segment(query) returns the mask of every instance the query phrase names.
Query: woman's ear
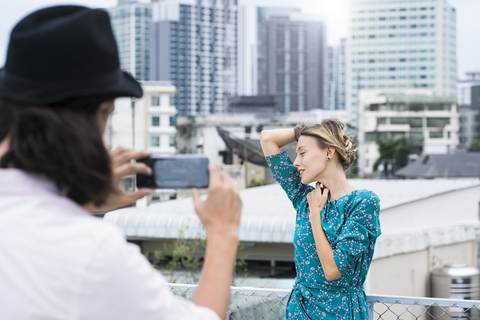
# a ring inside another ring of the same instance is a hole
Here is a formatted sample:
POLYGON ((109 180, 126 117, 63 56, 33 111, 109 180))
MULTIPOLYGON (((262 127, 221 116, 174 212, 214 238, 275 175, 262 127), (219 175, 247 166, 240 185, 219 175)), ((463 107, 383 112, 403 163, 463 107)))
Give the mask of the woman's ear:
POLYGON ((329 160, 332 159, 335 154, 336 151, 335 148, 331 147, 328 147, 327 150, 327 157, 329 160))

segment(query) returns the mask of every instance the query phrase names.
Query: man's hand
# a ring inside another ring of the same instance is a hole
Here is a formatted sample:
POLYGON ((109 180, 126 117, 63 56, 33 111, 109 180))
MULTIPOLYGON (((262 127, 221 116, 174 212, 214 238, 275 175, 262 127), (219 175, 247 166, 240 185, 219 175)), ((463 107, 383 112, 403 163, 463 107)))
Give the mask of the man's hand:
POLYGON ((195 210, 207 232, 207 247, 201 277, 191 301, 197 305, 207 307, 216 312, 222 320, 226 318, 230 296, 230 284, 238 243, 238 229, 242 207, 242 203, 233 179, 226 173, 222 173, 210 164, 209 169, 210 173, 209 194, 205 201, 201 200, 197 189, 193 189, 192 193, 195 210))
POLYGON ((126 176, 139 173, 144 174, 151 174, 151 169, 143 163, 132 162, 132 160, 138 160, 150 156, 152 152, 146 151, 136 151, 118 146, 116 149, 110 152, 112 167, 113 184, 115 185, 115 191, 109 196, 104 204, 99 207, 89 204, 83 205, 84 209, 90 212, 101 212, 110 211, 127 205, 153 193, 152 189, 143 188, 133 192, 125 192, 118 187, 120 180, 126 176))
POLYGON ((242 202, 239 196, 234 180, 226 173, 221 173, 215 166, 211 165, 209 167, 210 176, 209 191, 208 198, 203 202, 200 198, 199 192, 196 188, 192 190, 192 194, 195 210, 198 215, 208 234, 217 233, 222 233, 226 232, 237 236, 242 206, 242 202))
POLYGON ((314 190, 307 194, 307 200, 309 204, 310 212, 309 219, 312 224, 316 224, 321 223, 321 211, 327 202, 329 190, 325 188, 322 190, 318 181, 314 190))

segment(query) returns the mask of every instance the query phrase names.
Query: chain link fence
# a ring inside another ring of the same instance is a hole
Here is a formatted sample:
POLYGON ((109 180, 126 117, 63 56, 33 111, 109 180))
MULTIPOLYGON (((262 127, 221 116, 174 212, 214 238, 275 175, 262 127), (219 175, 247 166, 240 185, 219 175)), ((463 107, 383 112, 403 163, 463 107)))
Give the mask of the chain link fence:
MULTIPOLYGON (((408 297, 373 295, 367 295, 367 304, 369 308, 369 314, 370 320, 411 320, 415 319, 424 320, 448 320, 452 319, 465 320, 480 320, 480 301, 431 298, 408 297)), ((287 301, 291 291, 279 289, 267 289, 243 287, 231 287, 231 296, 227 320, 278 320, 285 319, 285 313, 287 301)), ((191 299, 196 286, 192 285, 176 284, 169 284, 172 292, 187 299, 191 299)))
POLYGON ((407 297, 372 295, 367 295, 367 302, 369 309, 369 314, 370 320, 380 320, 378 319, 389 320, 399 319, 406 320, 416 319, 425 320, 431 320, 435 319, 442 320, 456 319, 475 320, 480 319, 480 301, 472 300, 462 300, 431 298, 407 297))
MULTIPOLYGON (((251 320, 249 319, 274 320, 285 319, 286 306, 291 290, 254 288, 244 287, 231 287, 231 297, 227 319, 232 320, 251 320)), ((191 299, 196 286, 192 285, 176 284, 169 284, 172 292, 187 299, 191 299)))

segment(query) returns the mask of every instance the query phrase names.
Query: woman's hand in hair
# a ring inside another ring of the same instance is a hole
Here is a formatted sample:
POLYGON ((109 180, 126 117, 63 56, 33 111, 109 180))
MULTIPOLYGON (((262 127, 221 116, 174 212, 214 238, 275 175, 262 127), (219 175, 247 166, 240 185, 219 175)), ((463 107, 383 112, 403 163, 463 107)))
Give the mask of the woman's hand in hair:
POLYGON ((143 188, 133 192, 125 192, 118 187, 118 184, 124 177, 135 174, 151 174, 151 169, 143 163, 132 162, 132 160, 138 160, 150 156, 152 152, 146 151, 136 151, 118 146, 116 149, 110 152, 110 156, 112 165, 113 177, 113 183, 115 186, 115 191, 109 196, 104 204, 98 207, 91 204, 88 204, 83 207, 90 212, 104 212, 113 210, 125 206, 153 193, 152 189, 143 188))
POLYGON ((321 211, 324 207, 327 202, 329 191, 326 187, 322 189, 318 181, 314 190, 307 194, 307 199, 309 206, 310 212, 309 219, 312 224, 321 224, 321 211))

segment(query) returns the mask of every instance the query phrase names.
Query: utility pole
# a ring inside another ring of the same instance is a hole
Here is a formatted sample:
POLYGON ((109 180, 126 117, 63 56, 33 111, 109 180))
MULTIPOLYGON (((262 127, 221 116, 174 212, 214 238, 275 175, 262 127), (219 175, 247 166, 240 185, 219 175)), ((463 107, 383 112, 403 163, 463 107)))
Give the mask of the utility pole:
MULTIPOLYGON (((135 101, 136 103, 135 98, 132 97, 131 100, 132 120, 132 149, 135 150, 135 101)), ((136 175, 132 175, 132 179, 131 180, 132 182, 131 187, 132 191, 135 191, 136 177, 136 175)), ((132 207, 136 207, 136 201, 132 202, 132 207)))
POLYGON ((245 189, 249 188, 248 187, 248 164, 247 166, 248 158, 248 150, 247 146, 248 140, 250 136, 251 130, 251 126, 245 126, 245 137, 243 142, 244 148, 244 158, 245 184, 245 189))
POLYGON ((245 189, 249 188, 248 187, 248 172, 247 163, 248 159, 247 152, 247 138, 245 137, 243 141, 244 151, 244 173, 245 185, 245 189))
POLYGON ((135 150, 135 98, 132 97, 131 100, 132 119, 132 149, 135 150))

